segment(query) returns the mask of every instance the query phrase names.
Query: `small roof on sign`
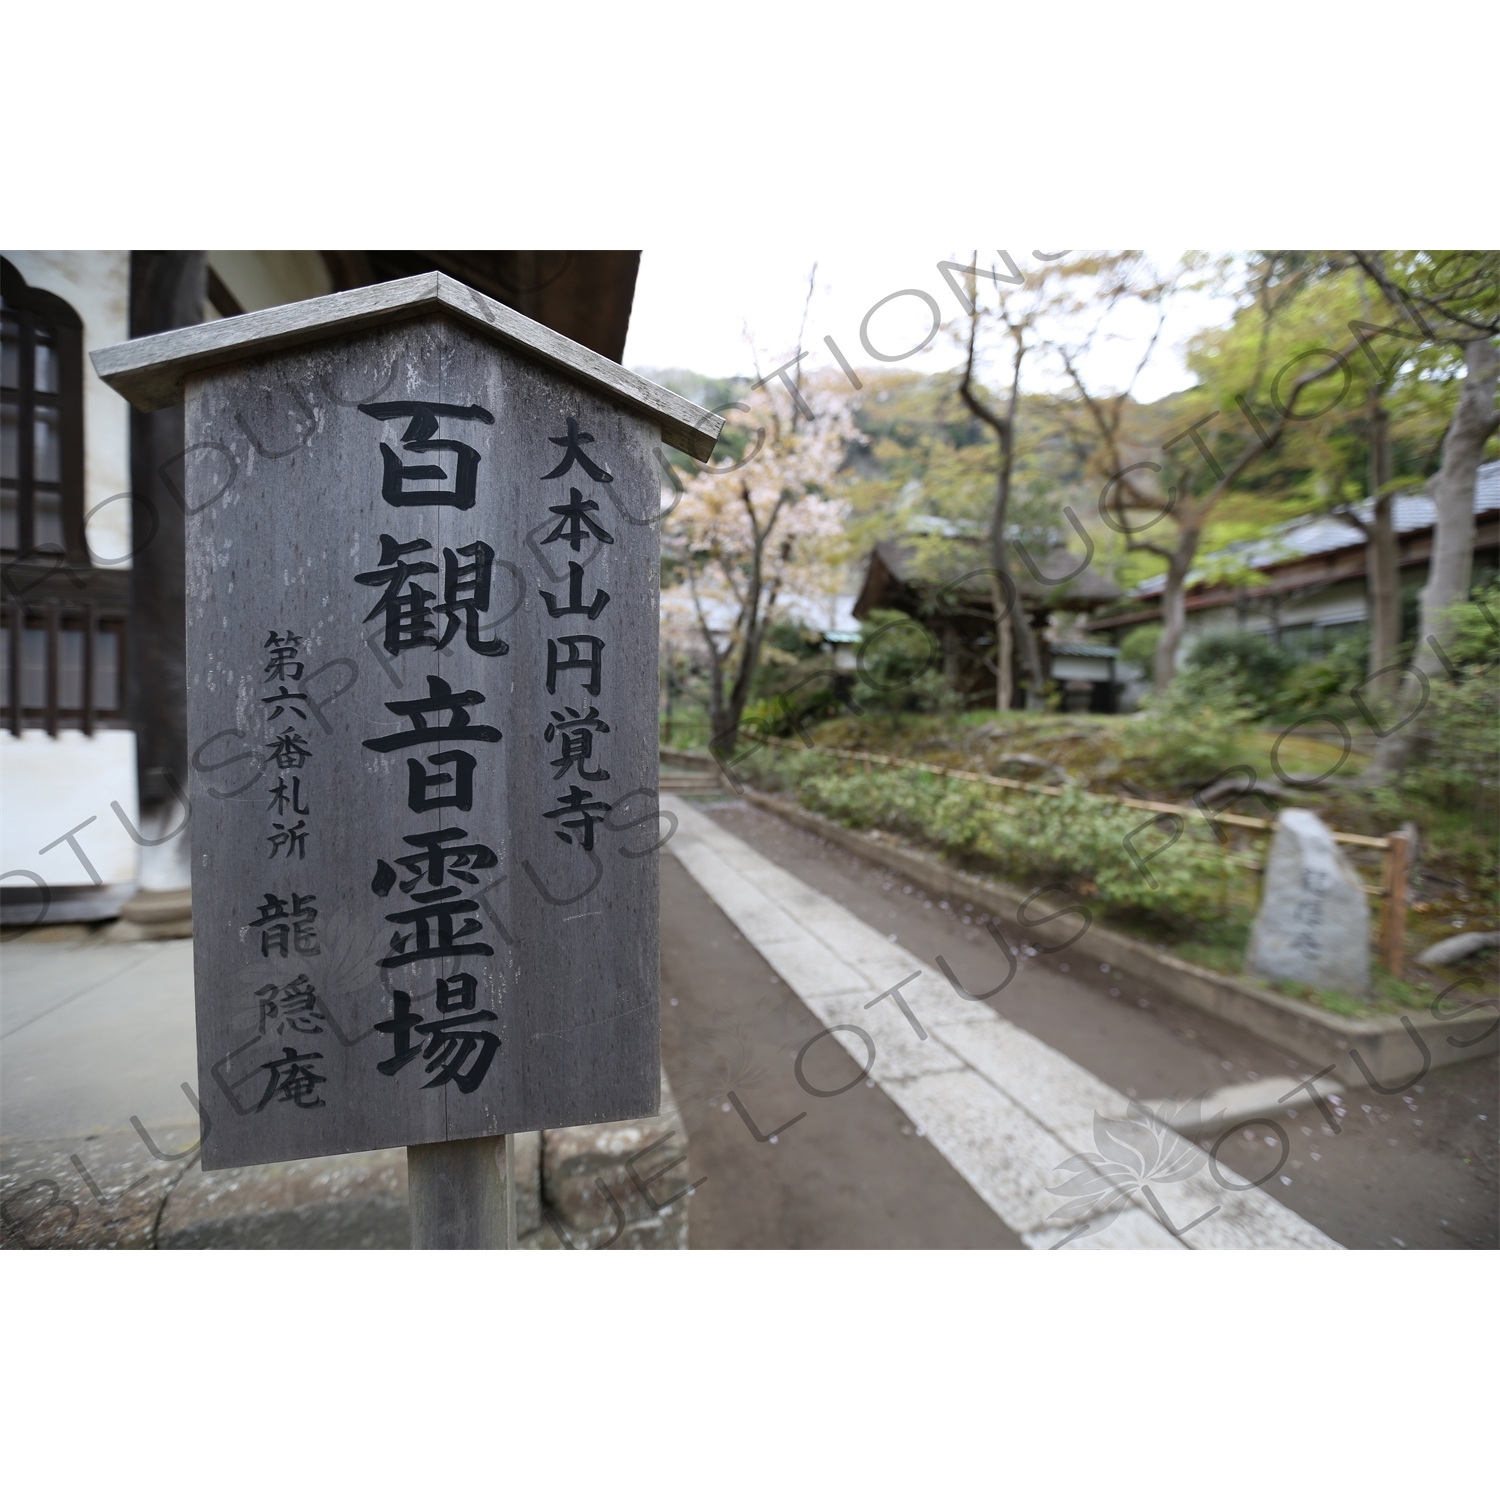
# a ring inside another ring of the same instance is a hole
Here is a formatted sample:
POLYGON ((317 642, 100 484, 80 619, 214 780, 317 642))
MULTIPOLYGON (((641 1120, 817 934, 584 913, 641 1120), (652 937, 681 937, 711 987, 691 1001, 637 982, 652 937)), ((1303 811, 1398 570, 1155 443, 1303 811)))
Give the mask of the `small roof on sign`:
POLYGON ((432 272, 151 335, 90 353, 98 376, 144 412, 182 403, 184 376, 251 357, 281 351, 440 310, 659 426, 663 439, 701 462, 711 456, 724 419, 639 376, 599 354, 440 272, 432 272))

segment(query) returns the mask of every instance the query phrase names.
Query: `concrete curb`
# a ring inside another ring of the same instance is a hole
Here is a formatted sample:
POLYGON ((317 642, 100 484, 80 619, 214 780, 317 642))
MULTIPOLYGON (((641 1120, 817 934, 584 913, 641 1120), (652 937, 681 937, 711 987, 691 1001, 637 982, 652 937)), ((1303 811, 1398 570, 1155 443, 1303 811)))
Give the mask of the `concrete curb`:
MULTIPOLYGON (((1236 977, 1222 975, 1164 953, 1093 922, 1070 946, 1081 956, 1101 962, 1132 978, 1155 986, 1177 1000, 1233 1024, 1321 1069, 1331 1067, 1335 1078, 1347 1087, 1410 1087, 1419 1072, 1496 1051, 1500 1041, 1492 1013, 1447 1020, 1426 1012, 1359 1019, 1339 1016, 1236 977)), ((1029 892, 985 877, 971 875, 884 835, 856 832, 791 802, 746 788, 741 795, 751 803, 874 862, 899 870, 932 891, 969 902, 1010 923, 1029 892)), ((1028 904, 1028 923, 1035 925, 1068 908, 1035 899, 1028 904)))

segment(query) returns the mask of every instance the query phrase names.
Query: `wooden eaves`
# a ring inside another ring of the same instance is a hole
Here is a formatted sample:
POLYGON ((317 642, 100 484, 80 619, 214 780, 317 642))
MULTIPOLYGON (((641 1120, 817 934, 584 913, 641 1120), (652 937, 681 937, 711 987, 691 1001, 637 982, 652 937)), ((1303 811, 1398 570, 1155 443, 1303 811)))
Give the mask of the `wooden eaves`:
POLYGON ((724 419, 635 374, 616 363, 441 272, 431 272, 147 336, 90 353, 98 376, 143 412, 181 404, 187 375, 248 358, 274 353, 440 310, 658 426, 664 441, 702 463, 712 455, 724 419))

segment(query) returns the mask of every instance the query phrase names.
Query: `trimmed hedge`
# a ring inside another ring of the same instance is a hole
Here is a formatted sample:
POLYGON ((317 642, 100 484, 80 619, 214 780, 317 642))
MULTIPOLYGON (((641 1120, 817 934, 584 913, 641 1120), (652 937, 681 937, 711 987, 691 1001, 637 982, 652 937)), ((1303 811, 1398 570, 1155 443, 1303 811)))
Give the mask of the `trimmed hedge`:
POLYGON ((857 829, 880 828, 966 859, 983 861, 1014 882, 1040 884, 1060 881, 1106 908, 1176 924, 1197 924, 1221 915, 1228 883, 1244 879, 1244 872, 1224 859, 1203 821, 1191 819, 1178 831, 1172 820, 1094 800, 1070 787, 1057 797, 1004 792, 1000 789, 903 769, 838 764, 818 753, 764 749, 743 766, 764 787, 790 790, 803 806, 857 829))

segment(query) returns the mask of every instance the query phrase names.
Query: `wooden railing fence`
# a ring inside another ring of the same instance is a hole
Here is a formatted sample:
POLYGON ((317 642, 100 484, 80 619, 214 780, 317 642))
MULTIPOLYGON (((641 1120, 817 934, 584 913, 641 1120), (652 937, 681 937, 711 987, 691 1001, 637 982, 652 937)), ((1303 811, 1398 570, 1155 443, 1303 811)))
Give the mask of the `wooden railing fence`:
MULTIPOLYGON (((1389 971, 1398 979, 1403 975, 1406 911, 1410 856, 1410 836, 1404 831, 1380 837, 1330 830, 1335 843, 1384 851, 1381 886, 1362 885, 1365 892, 1382 901, 1380 954, 1389 971)), ((1058 797, 1069 788, 1050 786, 867 751, 852 751, 817 745, 806 745, 742 730, 741 736, 772 748, 827 755, 841 760, 924 772, 934 775, 1028 794, 1058 797)), ((1268 836, 1274 831, 1274 822, 1244 815, 1152 800, 1077 790, 1084 798, 1184 819, 1196 814, 1206 820, 1268 836)), ((1264 868, 1262 861, 1247 859, 1215 840, 1225 859, 1260 873, 1264 868)))

